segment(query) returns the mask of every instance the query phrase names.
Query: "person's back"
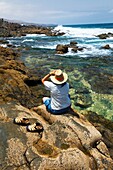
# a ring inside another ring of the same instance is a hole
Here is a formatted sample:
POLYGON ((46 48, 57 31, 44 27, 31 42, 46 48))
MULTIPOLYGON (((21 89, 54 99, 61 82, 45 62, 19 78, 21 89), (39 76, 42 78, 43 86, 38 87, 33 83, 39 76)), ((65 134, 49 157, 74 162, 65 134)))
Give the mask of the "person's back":
POLYGON ((61 85, 57 85, 51 82, 47 81, 45 81, 44 84, 47 90, 49 90, 51 94, 51 108, 55 110, 59 110, 67 107, 70 106, 71 102, 70 103, 69 92, 69 84, 67 83, 65 83, 61 85))
POLYGON ((62 113, 69 109, 71 104, 71 103, 69 95, 69 84, 65 81, 67 81, 67 75, 66 73, 62 73, 62 71, 60 70, 54 70, 56 71, 52 72, 44 77, 42 80, 42 82, 45 86, 46 90, 49 90, 51 95, 51 98, 47 98, 47 97, 43 99, 43 101, 46 106, 46 107, 50 112, 55 113, 62 113), (47 81, 50 76, 51 81, 52 82, 48 81, 47 81))

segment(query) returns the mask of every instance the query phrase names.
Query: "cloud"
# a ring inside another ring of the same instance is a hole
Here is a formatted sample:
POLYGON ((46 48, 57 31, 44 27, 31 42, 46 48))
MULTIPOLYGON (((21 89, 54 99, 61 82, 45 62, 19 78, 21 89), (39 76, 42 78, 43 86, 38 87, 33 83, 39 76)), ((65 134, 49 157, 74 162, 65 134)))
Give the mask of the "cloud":
POLYGON ((11 3, 4 2, 0 2, 0 17, 4 17, 2 18, 7 17, 9 17, 14 15, 15 13, 15 6, 10 4, 11 3))
POLYGON ((93 20, 98 20, 99 18, 103 20, 108 21, 112 20, 112 18, 111 14, 113 13, 113 9, 111 5, 112 4, 107 1, 113 1, 113 0, 104 0, 100 2, 101 1, 96 0, 92 2, 89 0, 85 0, 88 2, 87 3, 83 1, 77 0, 69 0, 71 1, 65 0, 57 0, 57 2, 54 0, 31 0, 4 0, 0 0, 0 17, 13 20, 19 20, 28 22, 43 23, 63 23, 72 22, 70 23, 79 22, 89 22, 93 20), (101 2, 105 1, 104 2, 104 3, 101 2), (111 9, 111 10, 108 9, 112 8, 111 9))
POLYGON ((98 12, 94 12, 90 11, 92 12, 88 11, 77 11, 79 12, 73 11, 67 11, 69 12, 63 11, 44 11, 39 13, 41 14, 39 15, 44 15, 46 17, 50 16, 48 17, 53 18, 60 18, 58 19, 62 18, 66 18, 69 17, 67 18, 74 17, 76 18, 81 17, 90 16, 95 14, 96 13, 98 12))
POLYGON ((28 20, 30 18, 32 21, 32 17, 35 16, 36 16, 36 11, 32 9, 35 9, 32 7, 35 7, 29 4, 25 4, 27 5, 22 4, 22 2, 20 3, 19 1, 15 1, 15 2, 14 4, 12 0, 12 3, 5 1, 6 2, 2 2, 4 1, 0 2, 0 17, 8 19, 12 19, 23 20, 28 20))
POLYGON ((4 13, 9 12, 10 8, 11 10, 11 5, 6 3, 7 2, 0 2, 0 14, 3 14, 1 13, 6 14, 4 13))
POLYGON ((58 10, 48 9, 42 10, 41 6, 39 5, 38 7, 36 4, 32 4, 28 3, 25 5, 19 2, 20 1, 15 1, 15 3, 6 1, 5 2, 1 1, 3 2, 0 2, 0 17, 4 17, 7 19, 22 20, 20 21, 33 22, 49 23, 60 22, 61 20, 61 23, 63 19, 66 20, 71 20, 69 19, 73 18, 77 19, 75 18, 82 17, 80 18, 87 16, 93 15, 93 12, 81 11, 74 11, 68 10, 70 11, 64 10, 58 10))
POLYGON ((109 11, 109 13, 113 13, 113 9, 109 11))

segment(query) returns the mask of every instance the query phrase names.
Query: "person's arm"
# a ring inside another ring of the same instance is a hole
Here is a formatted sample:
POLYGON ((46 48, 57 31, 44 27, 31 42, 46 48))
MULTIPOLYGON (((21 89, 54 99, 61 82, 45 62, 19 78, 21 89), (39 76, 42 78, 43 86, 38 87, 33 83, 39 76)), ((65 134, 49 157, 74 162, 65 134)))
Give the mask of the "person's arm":
POLYGON ((44 81, 47 81, 51 75, 54 75, 56 70, 55 70, 53 71, 52 71, 48 74, 41 79, 43 80, 41 80, 44 85, 44 81))

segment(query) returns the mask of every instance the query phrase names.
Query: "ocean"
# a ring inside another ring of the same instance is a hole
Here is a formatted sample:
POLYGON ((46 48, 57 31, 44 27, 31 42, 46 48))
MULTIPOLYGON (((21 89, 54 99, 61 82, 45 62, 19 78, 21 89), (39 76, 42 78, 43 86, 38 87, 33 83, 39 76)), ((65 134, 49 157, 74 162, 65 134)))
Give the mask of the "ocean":
POLYGON ((54 28, 55 31, 65 32, 65 35, 62 36, 52 37, 44 35, 35 35, 37 34, 31 35, 27 35, 24 37, 16 38, 12 38, 10 39, 10 43, 14 44, 14 45, 23 47, 29 49, 28 51, 23 50, 22 58, 26 63, 29 67, 35 68, 41 64, 41 69, 44 65, 44 69, 46 67, 53 68, 57 66, 58 67, 62 65, 81 65, 91 58, 98 58, 105 57, 105 58, 109 57, 113 57, 113 37, 112 37, 105 39, 101 39, 96 36, 103 33, 113 33, 113 23, 106 23, 104 24, 95 24, 75 25, 59 25, 55 27, 54 28), (57 45, 60 44, 68 44, 72 41, 76 41, 78 44, 76 45, 80 47, 84 47, 84 51, 78 51, 77 53, 73 52, 70 47, 68 53, 61 55, 56 54, 55 50, 57 45), (102 49, 101 47, 107 45, 108 43, 111 49, 102 49))
POLYGON ((69 82, 71 86, 70 95, 71 93, 72 105, 77 109, 85 108, 89 110, 105 116, 105 117, 113 121, 113 60, 113 37, 105 39, 101 39, 96 35, 107 33, 105 34, 112 33, 113 35, 113 23, 105 23, 100 24, 96 24, 74 25, 59 25, 54 27, 54 30, 66 33, 62 36, 47 36, 43 34, 39 35, 35 34, 29 34, 25 36, 19 37, 10 37, 6 39, 10 42, 9 43, 21 49, 21 58, 22 60, 28 68, 34 71, 36 75, 41 77, 48 73, 50 70, 57 69, 61 69, 67 72, 69 78, 69 82), (70 47, 68 53, 60 55, 61 54, 56 54, 56 46, 59 44, 64 44, 62 45, 70 44, 71 41, 76 41, 78 47, 84 47, 84 51, 73 52, 70 47), (110 49, 106 49, 100 48, 108 44, 110 47, 110 49), (78 106, 81 105, 81 107, 78 106))
POLYGON ((29 51, 27 51, 23 50, 22 57, 22 59, 27 63, 25 64, 29 65, 28 61, 31 57, 33 61, 35 59, 39 60, 42 55, 44 60, 45 60, 49 58, 52 60, 52 59, 57 60, 57 59, 61 60, 67 58, 72 59, 72 60, 76 58, 83 58, 100 57, 113 56, 113 37, 112 37, 105 39, 100 39, 96 36, 103 33, 113 33, 113 23, 107 23, 103 24, 94 24, 74 25, 59 25, 55 27, 54 28, 55 31, 58 31, 66 33, 62 36, 53 37, 44 35, 45 34, 40 35, 34 34, 33 35, 29 34, 25 36, 22 37, 8 38, 9 43, 18 47, 20 47, 24 49, 29 49, 29 51), (61 44, 65 45, 70 43, 71 41, 75 41, 79 44, 76 45, 85 49, 82 51, 78 51, 77 53, 73 52, 70 47, 68 53, 61 55, 57 55, 55 50, 57 45, 61 44), (108 43, 111 49, 103 49, 100 47, 107 45, 108 43))
POLYGON ((55 27, 54 26, 54 30, 66 33, 62 36, 53 37, 44 35, 45 34, 40 35, 34 34, 33 35, 29 34, 25 36, 21 37, 8 38, 9 43, 18 47, 21 47, 22 49, 29 49, 28 51, 24 50, 22 54, 22 58, 26 64, 30 66, 32 63, 32 67, 36 65, 38 63, 36 62, 41 62, 43 60, 48 62, 48 59, 52 61, 53 64, 53 60, 57 62, 58 60, 62 62, 64 62, 62 61, 68 62, 68 58, 73 64, 73 60, 77 59, 82 58, 100 57, 113 56, 113 37, 112 37, 105 39, 100 39, 96 36, 103 33, 113 33, 113 23, 107 23, 103 24, 94 24, 74 25, 59 25, 55 27), (72 41, 76 41, 78 44, 76 45, 80 47, 84 47, 84 51, 79 51, 75 54, 70 47, 68 53, 61 55, 57 55, 55 50, 57 45, 60 44, 68 44, 72 41), (110 49, 103 49, 100 47, 102 47, 108 44, 112 48, 110 49), (35 64, 34 62, 35 59, 35 64))

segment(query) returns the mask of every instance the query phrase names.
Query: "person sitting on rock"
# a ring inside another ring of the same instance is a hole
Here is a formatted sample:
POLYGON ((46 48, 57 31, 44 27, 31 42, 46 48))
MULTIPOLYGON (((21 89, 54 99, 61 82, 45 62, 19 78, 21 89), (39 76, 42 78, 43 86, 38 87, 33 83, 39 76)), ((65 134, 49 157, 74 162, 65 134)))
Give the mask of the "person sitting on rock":
POLYGON ((50 96, 52 97, 48 98, 50 97, 43 97, 43 103, 45 104, 47 111, 53 114, 61 114, 66 112, 70 109, 71 105, 71 101, 69 95, 69 83, 67 83, 68 75, 60 70, 60 69, 52 71, 43 78, 42 77, 42 82, 44 85, 46 89, 50 91, 50 96), (49 77, 51 81, 48 81, 49 77))

